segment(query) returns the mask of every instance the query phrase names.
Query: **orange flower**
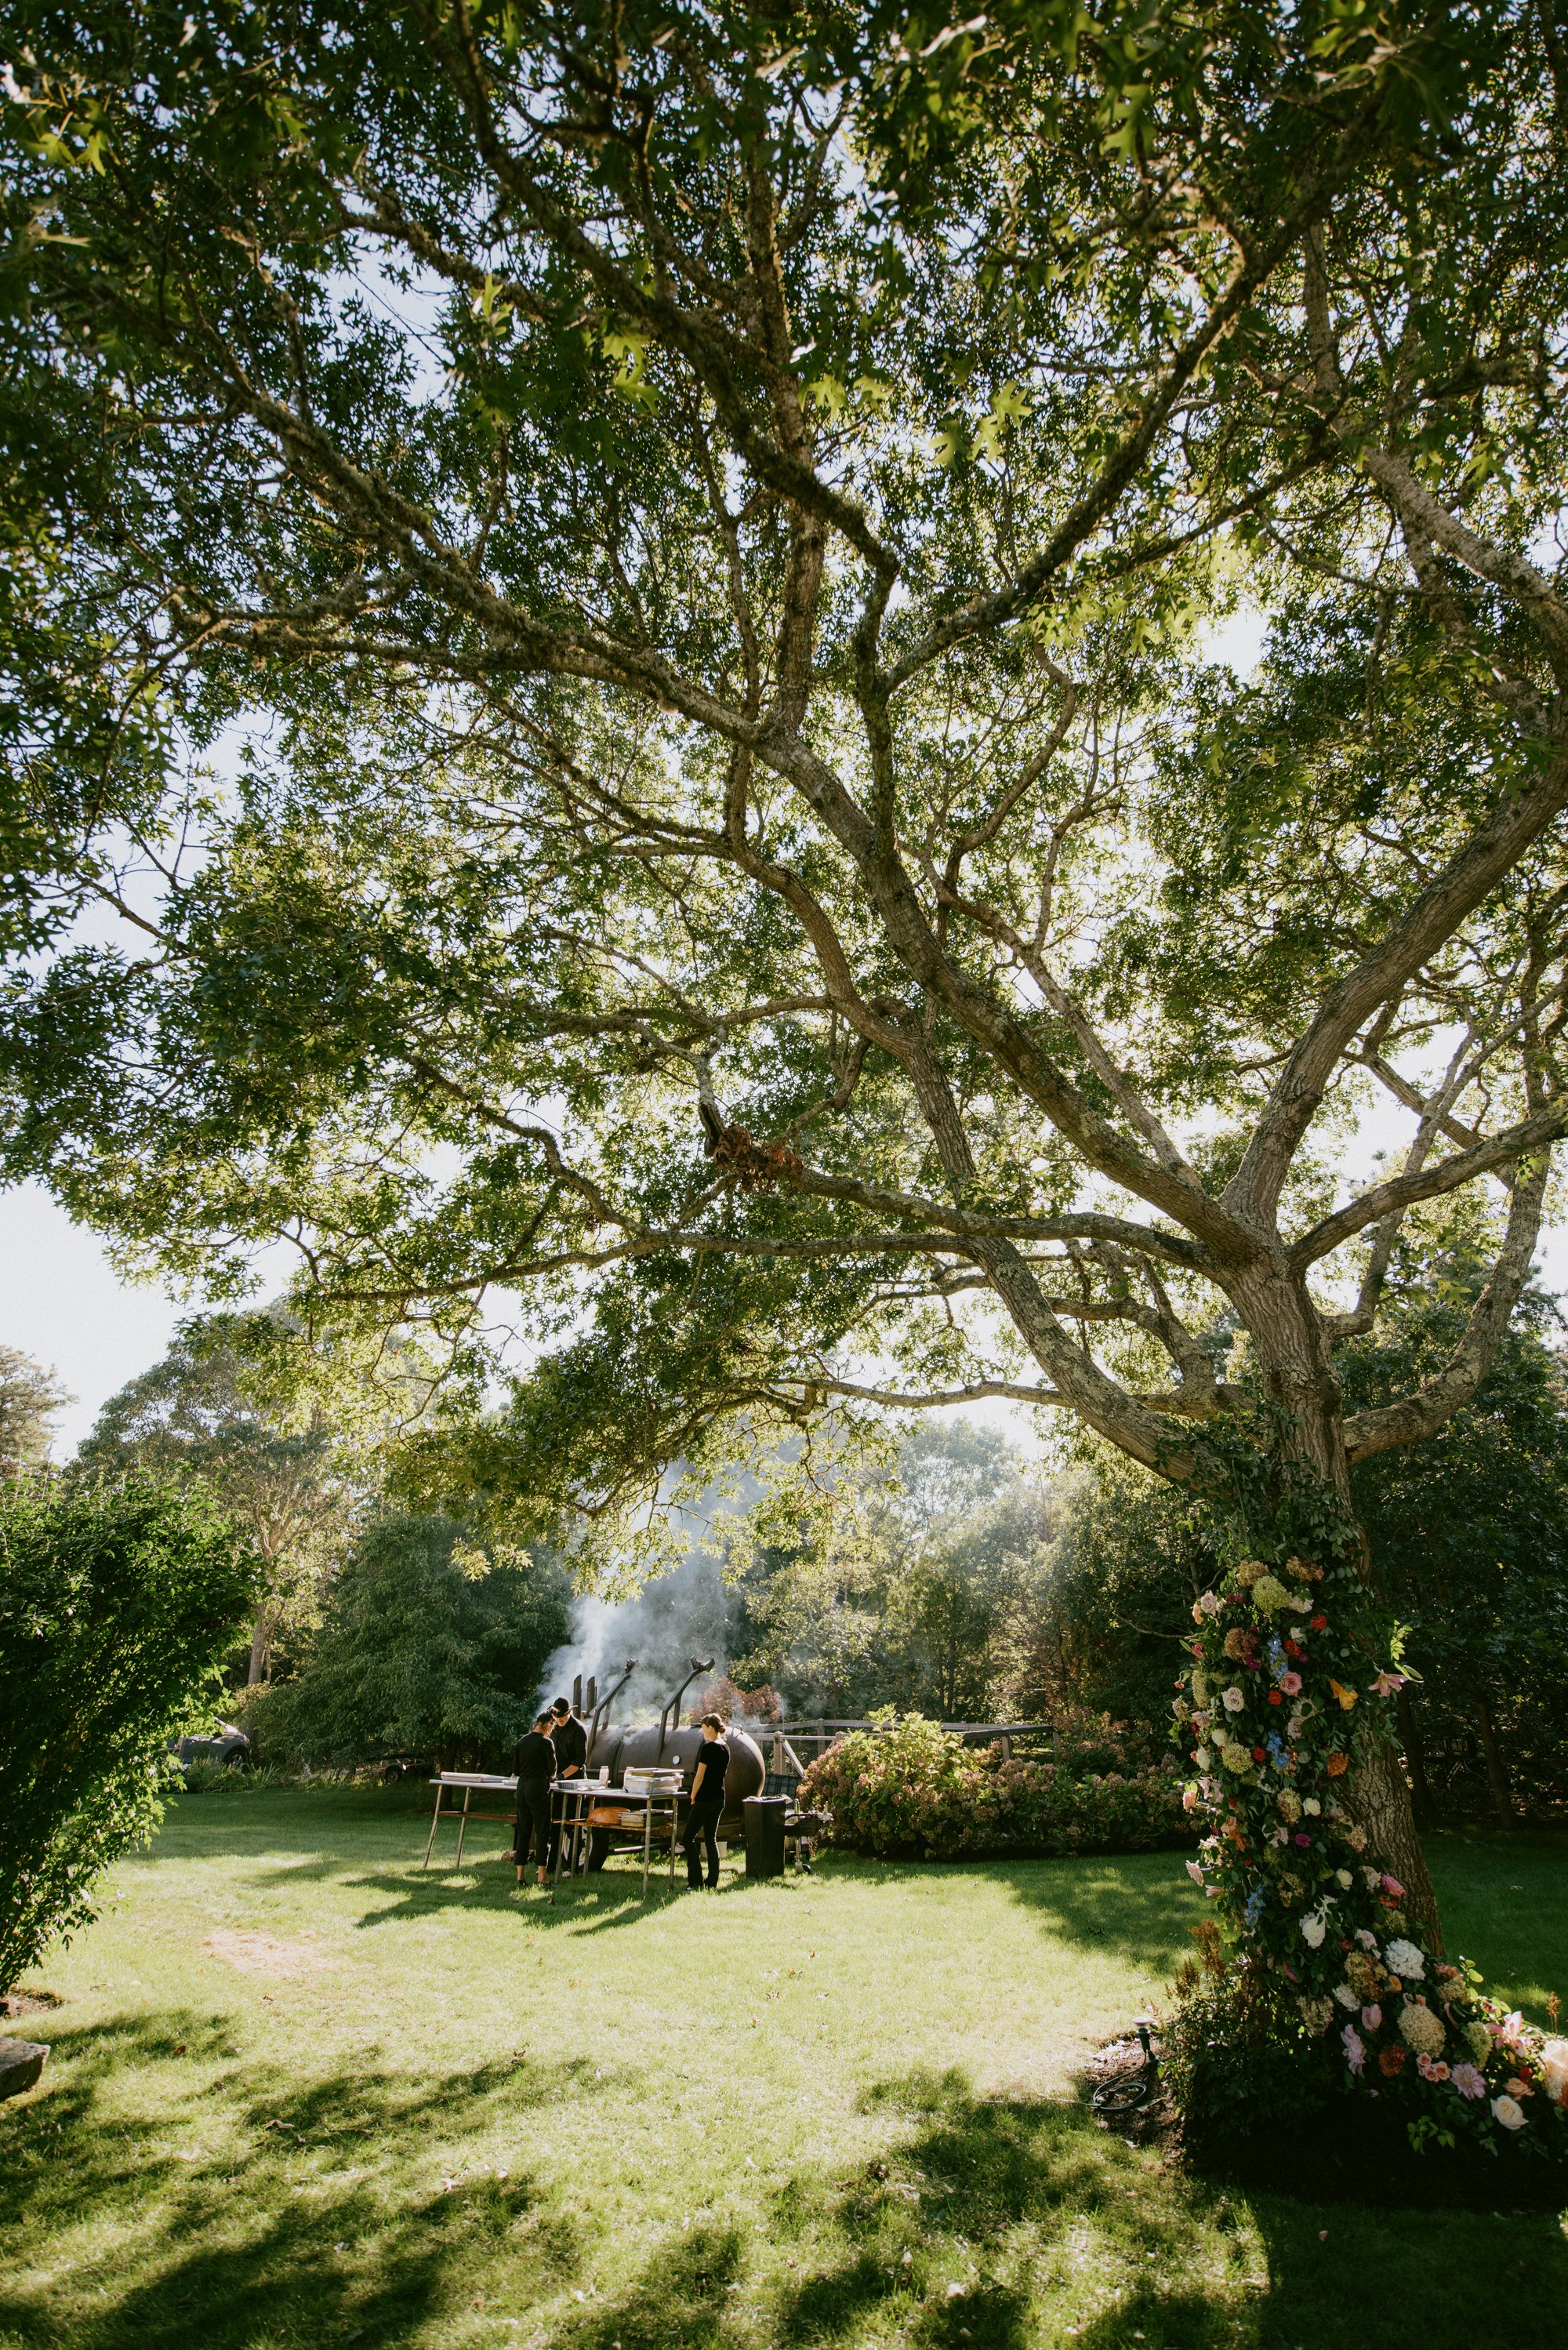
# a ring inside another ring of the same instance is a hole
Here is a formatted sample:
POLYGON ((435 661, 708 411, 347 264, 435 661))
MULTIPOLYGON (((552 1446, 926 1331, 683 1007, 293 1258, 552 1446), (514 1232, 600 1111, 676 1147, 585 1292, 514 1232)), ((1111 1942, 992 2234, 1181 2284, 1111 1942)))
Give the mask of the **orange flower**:
POLYGON ((1348 1767, 1348 1755, 1343 1752, 1334 1752, 1328 1757, 1326 1767, 1328 1775, 1332 1777, 1336 1777, 1345 1773, 1348 1767))

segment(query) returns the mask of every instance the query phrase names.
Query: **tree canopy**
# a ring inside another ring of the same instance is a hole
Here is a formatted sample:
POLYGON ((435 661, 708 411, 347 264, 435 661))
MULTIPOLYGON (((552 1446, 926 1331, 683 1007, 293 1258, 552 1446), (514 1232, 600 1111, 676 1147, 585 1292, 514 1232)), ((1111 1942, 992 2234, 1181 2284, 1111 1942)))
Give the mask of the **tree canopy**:
POLYGON ((568 1633, 568 1581, 560 1561, 518 1554, 496 1561, 475 1550, 460 1526, 440 1519, 382 1515, 366 1526, 327 1597, 322 1622, 306 1642, 298 1675, 253 1695, 244 1716, 264 1757, 280 1753, 313 1763, 348 1764, 410 1750, 457 1762, 507 1763, 511 1747, 532 1718, 545 1666, 568 1633))
POLYGON ((1005 1395, 1069 1412, 1173 1478, 1219 1468, 1245 1418, 1346 1497, 1348 1461, 1423 1435, 1475 1391, 1526 1277, 1560 1134, 1568 622, 1559 556, 1568 159, 1562 49, 1549 5, 1021 5, 973 21, 867 7, 213 5, 21 5, 8 102, 6 422, 30 536, 13 662, 45 905, 108 900, 126 942, 69 941, 10 993, 8 1170, 45 1174, 72 1210, 221 1287, 244 1244, 290 1238, 313 1314, 423 1326, 452 1352, 452 1420, 409 1448, 412 1489, 522 1522, 639 1523, 673 1457, 701 1464, 744 1430, 879 1400, 1005 1395), (1401 1223, 1422 1200, 1487 1183, 1507 1209, 1494 1264, 1443 1358, 1343 1419, 1334 1347, 1371 1326, 1401 1223), (1347 1197, 1339 1148, 1367 1088, 1408 1119, 1397 1164, 1347 1197), (500 1414, 482 1415, 493 1295, 515 1297, 531 1358, 500 1414), (1264 630, 1255 671, 1227 667, 1216 632, 1240 614, 1264 630))
POLYGON ((14 1481, 28 1471, 40 1467, 48 1458, 54 1419, 71 1399, 52 1372, 26 1353, 0 1345, 0 1478, 14 1481))
POLYGON ((263 1565, 262 1603, 251 1636, 247 1681, 265 1678, 279 1628, 306 1626, 317 1613, 322 1591, 348 1548, 368 1494, 349 1471, 318 1395, 302 1392, 292 1358, 278 1342, 265 1350, 246 1344, 253 1328, 247 1318, 215 1316, 182 1325, 166 1356, 109 1399, 72 1465, 80 1476, 103 1478, 138 1468, 204 1482, 234 1521, 244 1528, 263 1565))

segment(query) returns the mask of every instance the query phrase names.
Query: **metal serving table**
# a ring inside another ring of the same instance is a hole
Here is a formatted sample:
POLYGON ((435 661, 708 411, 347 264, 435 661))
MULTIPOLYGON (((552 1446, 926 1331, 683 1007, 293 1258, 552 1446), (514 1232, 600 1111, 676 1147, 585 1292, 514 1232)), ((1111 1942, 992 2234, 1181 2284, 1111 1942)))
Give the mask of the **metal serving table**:
POLYGON ((466 1826, 471 1819, 503 1821, 514 1826, 516 1778, 483 1773, 442 1773, 430 1782, 438 1790, 422 1866, 428 1866, 439 1825, 444 1820, 457 1819, 459 1832, 455 1866, 461 1866, 466 1826), (471 1809, 472 1794, 476 1791, 510 1794, 514 1801, 511 1811, 471 1809), (447 1789, 462 1789, 462 1805, 443 1808, 447 1789))
POLYGON ((668 1819, 670 1838, 669 1885, 674 1888, 679 1812, 685 1794, 678 1786, 668 1793, 632 1793, 595 1779, 578 1776, 552 1782, 552 1796, 560 1800, 560 1809, 554 1814, 558 1829, 555 1880, 558 1884, 568 1843, 572 1846, 574 1872, 581 1839, 596 1825, 627 1826, 626 1814, 641 1814, 642 1835, 641 1898, 647 1898, 656 1820, 668 1819), (614 1820, 594 1821, 596 1808, 617 1815, 614 1820))

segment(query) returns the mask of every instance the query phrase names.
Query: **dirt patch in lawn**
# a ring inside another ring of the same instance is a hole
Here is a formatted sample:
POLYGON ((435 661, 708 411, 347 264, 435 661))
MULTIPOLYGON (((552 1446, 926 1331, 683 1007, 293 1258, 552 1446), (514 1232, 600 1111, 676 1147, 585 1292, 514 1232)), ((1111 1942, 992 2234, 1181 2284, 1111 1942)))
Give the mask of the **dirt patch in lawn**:
POLYGON ((311 1934, 291 1940, 282 1940, 260 1933, 231 1929, 216 1929, 206 1937, 205 1948, 240 1971, 274 1980, 295 1980, 306 1975, 334 1970, 337 1962, 311 1934))

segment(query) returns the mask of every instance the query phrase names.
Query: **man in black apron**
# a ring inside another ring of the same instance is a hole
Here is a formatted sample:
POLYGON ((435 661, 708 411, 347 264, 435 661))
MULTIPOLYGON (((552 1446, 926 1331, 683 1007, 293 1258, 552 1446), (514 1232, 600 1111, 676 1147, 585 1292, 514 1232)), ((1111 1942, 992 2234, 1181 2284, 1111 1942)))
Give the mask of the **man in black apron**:
POLYGON ((584 1723, 574 1715, 568 1700, 565 1696, 556 1698, 552 1707, 553 1725, 552 1733, 560 1777, 577 1777, 587 1766, 587 1735, 584 1723))

